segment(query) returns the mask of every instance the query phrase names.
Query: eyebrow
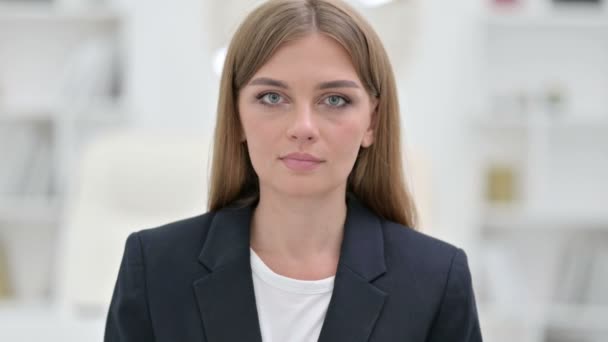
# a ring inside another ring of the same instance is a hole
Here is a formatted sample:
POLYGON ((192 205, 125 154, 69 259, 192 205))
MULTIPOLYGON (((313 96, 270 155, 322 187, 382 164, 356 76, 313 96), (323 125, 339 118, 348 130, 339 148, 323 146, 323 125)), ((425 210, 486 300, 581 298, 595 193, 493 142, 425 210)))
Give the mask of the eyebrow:
POLYGON ((257 78, 253 80, 248 84, 251 85, 260 85, 275 86, 281 88, 287 89, 289 88, 286 83, 285 83, 281 81, 269 78, 263 77, 259 78, 257 78))
MULTIPOLYGON (((321 90, 333 88, 361 88, 356 82, 348 80, 336 80, 334 81, 324 82, 318 85, 317 89, 321 90)), ((261 85, 274 86, 285 89, 289 89, 288 85, 284 82, 277 80, 265 77, 261 77, 253 80, 248 85, 261 85)))

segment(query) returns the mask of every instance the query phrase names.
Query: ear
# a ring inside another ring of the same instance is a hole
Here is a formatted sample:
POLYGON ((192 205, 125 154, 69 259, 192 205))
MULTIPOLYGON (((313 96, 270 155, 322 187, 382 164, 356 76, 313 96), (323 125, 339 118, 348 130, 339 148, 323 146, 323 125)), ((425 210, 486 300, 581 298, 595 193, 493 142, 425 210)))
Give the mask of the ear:
POLYGON ((378 116, 377 112, 378 112, 378 97, 372 97, 372 104, 371 108, 373 109, 370 115, 370 122, 368 127, 363 137, 361 144, 362 148, 367 148, 373 144, 377 124, 378 116))

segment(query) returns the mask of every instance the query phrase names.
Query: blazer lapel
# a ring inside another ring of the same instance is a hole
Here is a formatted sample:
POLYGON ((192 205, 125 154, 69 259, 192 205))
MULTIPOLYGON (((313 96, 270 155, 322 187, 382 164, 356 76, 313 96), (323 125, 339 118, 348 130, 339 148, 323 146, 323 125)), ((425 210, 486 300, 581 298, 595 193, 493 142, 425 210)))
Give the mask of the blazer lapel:
POLYGON ((251 208, 236 209, 228 208, 218 211, 213 220, 206 241, 198 260, 212 272, 195 281, 193 285, 201 316, 207 341, 243 341, 262 342, 251 273, 249 254, 249 230, 251 214, 251 208))
MULTIPOLYGON (((193 283, 207 341, 238 341, 261 342, 261 335, 251 272, 249 244, 252 207, 238 208, 226 208, 218 211, 212 221, 206 241, 198 259, 210 272, 193 283)), ((354 196, 349 196, 347 202, 348 208, 339 263, 334 283, 334 289, 318 341, 323 342, 335 342, 346 341, 351 342, 368 341, 385 302, 386 293, 374 286, 373 281, 387 272, 384 260, 384 242, 379 218, 361 204, 354 196)))
POLYGON ((339 263, 334 285, 332 296, 318 342, 329 342, 346 341, 351 342, 368 341, 383 307, 387 294, 373 285, 373 281, 386 272, 386 268, 384 256, 384 242, 379 218, 359 203, 355 198, 349 197, 348 202, 348 209, 339 263))

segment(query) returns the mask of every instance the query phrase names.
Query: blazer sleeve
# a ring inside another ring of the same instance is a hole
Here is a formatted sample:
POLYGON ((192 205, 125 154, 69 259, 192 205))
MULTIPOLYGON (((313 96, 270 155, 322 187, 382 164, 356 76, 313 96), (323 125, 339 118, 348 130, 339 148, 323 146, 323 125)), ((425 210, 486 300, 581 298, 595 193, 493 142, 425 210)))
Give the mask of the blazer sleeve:
POLYGON ((457 249, 452 261, 439 311, 432 325, 427 342, 481 342, 482 340, 475 298, 472 285, 471 277, 466 254, 462 249, 457 249))
POLYGON ((154 339, 146 294, 145 267, 140 236, 136 233, 132 233, 127 239, 116 283, 107 316, 104 338, 104 342, 152 342, 154 339))

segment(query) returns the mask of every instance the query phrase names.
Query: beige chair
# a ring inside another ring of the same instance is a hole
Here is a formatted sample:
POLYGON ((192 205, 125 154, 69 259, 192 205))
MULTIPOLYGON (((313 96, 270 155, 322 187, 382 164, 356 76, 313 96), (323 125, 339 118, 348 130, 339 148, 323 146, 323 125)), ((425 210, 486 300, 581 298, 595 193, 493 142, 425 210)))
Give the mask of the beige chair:
POLYGON ((102 136, 94 141, 85 149, 73 187, 69 194, 61 234, 58 277, 55 281, 59 306, 69 311, 84 310, 103 313, 110 301, 126 238, 133 231, 158 226, 164 223, 200 214, 206 210, 207 180, 207 162, 210 155, 208 138, 197 134, 121 130, 102 136))

